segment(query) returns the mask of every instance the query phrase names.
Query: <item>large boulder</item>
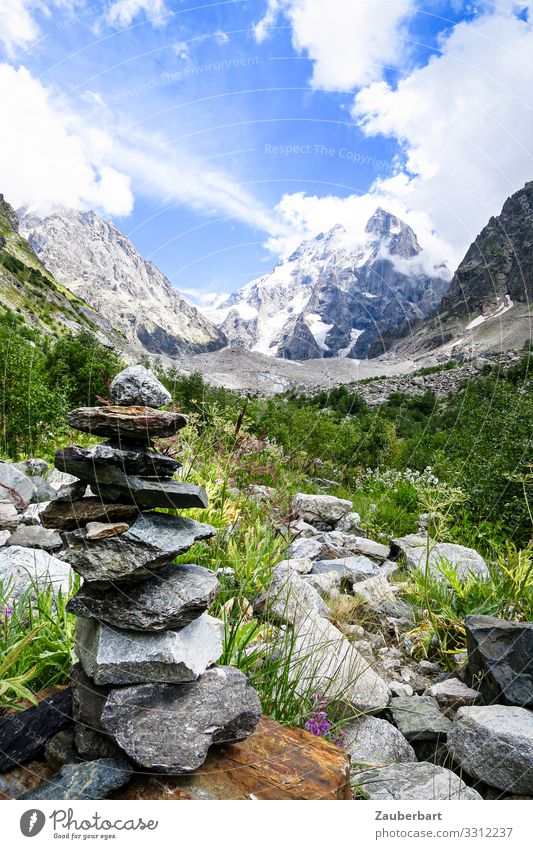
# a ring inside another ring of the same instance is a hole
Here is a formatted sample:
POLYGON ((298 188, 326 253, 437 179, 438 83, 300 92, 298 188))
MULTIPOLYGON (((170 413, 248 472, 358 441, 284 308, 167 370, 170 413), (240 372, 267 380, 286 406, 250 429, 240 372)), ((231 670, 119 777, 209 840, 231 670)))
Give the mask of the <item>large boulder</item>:
POLYGON ((533 623, 507 621, 490 616, 472 615, 465 618, 465 626, 467 639, 468 661, 467 672, 470 680, 483 694, 487 702, 502 701, 510 705, 533 707, 533 623))
POLYGON ((195 680, 211 665, 217 661, 222 653, 223 623, 205 613, 180 630, 168 630, 155 633, 145 633, 113 629, 96 620, 80 618, 76 619, 76 653, 86 674, 98 685, 120 685, 144 682, 179 683, 195 680))
POLYGON ((25 548, 18 546, 0 548, 0 577, 6 596, 5 601, 18 599, 31 588, 42 592, 51 586, 56 597, 59 591, 66 595, 70 588, 71 569, 69 565, 48 553, 42 550, 25 548))
POLYGON ((199 768, 205 760, 211 745, 236 742, 245 739, 254 731, 261 717, 261 705, 257 694, 243 674, 235 668, 219 666, 210 668, 196 681, 184 684, 160 684, 152 683, 112 690, 107 698, 101 719, 103 728, 110 733, 127 756, 142 768, 172 774, 189 773, 199 768))
POLYGON ((351 511, 353 506, 352 502, 329 495, 318 495, 299 493, 292 499, 292 508, 293 512, 299 515, 301 519, 313 525, 322 524, 333 526, 345 515, 351 511))
POLYGON ((478 792, 464 783, 460 777, 446 768, 426 762, 418 763, 399 763, 352 773, 354 782, 360 787, 368 799, 384 800, 388 799, 407 800, 481 800, 482 798, 478 792))
POLYGON ((87 533, 85 529, 65 533, 64 538, 69 548, 64 555, 66 560, 88 581, 129 581, 150 577, 157 567, 166 565, 178 555, 187 551, 197 541, 212 537, 216 530, 210 525, 199 523, 187 518, 157 513, 147 513, 139 516, 126 532, 120 535, 97 540, 87 541, 87 533))
POLYGON ((36 488, 30 478, 12 464, 4 462, 0 462, 0 500, 12 503, 19 513, 23 512, 28 506, 36 494, 36 488))
POLYGON ((220 590, 220 585, 214 573, 207 569, 196 565, 172 565, 164 568, 151 578, 129 584, 121 584, 119 588, 112 585, 97 586, 86 583, 68 603, 68 610, 81 617, 97 619, 113 627, 129 630, 153 632, 184 627, 203 613, 213 602, 220 590))
POLYGON ((447 744, 450 752, 457 763, 471 776, 505 792, 529 795, 533 795, 533 712, 525 708, 502 705, 464 707, 459 709, 452 727, 448 734, 447 744))
POLYGON ((444 569, 448 566, 453 567, 460 580, 464 581, 470 576, 485 579, 489 577, 489 571, 485 561, 478 552, 464 546, 448 543, 438 543, 430 539, 428 552, 428 540, 426 535, 411 534, 406 537, 394 539, 392 543, 394 552, 403 554, 407 568, 425 571, 426 567, 433 577, 445 581, 444 569))
POLYGON ((405 763, 417 761, 414 749, 395 726, 383 719, 369 715, 347 722, 341 726, 342 744, 350 753, 352 768, 356 765, 373 765, 391 763, 405 763))
POLYGON ((152 372, 140 365, 134 365, 123 370, 114 378, 110 386, 110 396, 116 404, 128 406, 137 406, 158 407, 167 405, 171 399, 171 395, 168 391, 152 372))

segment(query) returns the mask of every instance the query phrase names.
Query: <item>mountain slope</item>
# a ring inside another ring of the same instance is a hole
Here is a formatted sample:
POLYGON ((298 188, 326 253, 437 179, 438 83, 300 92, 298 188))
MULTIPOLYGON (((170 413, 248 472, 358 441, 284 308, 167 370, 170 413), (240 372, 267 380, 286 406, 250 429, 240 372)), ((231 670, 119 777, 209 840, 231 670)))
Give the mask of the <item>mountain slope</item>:
POLYGON ((269 273, 247 284, 215 309, 204 310, 205 314, 218 324, 232 344, 273 356, 300 360, 325 357, 369 357, 383 334, 394 330, 406 320, 417 321, 433 310, 449 285, 449 275, 444 265, 428 273, 424 265, 422 252, 414 233, 408 225, 383 209, 378 209, 367 223, 364 238, 357 244, 340 224, 328 232, 303 242, 289 258, 281 262, 269 273))
POLYGON ((57 281, 36 255, 27 241, 20 235, 18 218, 14 210, 0 193, 0 307, 16 313, 41 332, 54 335, 83 329, 90 330, 103 341, 120 349, 125 344, 125 339, 116 334, 111 325, 83 300, 57 281))
POLYGON ((533 290, 533 180, 507 199, 499 216, 492 217, 471 245, 453 277, 451 285, 434 314, 416 327, 404 328, 407 339, 394 348, 404 353, 423 352, 444 347, 446 353, 453 354, 465 350, 500 350, 520 347, 531 337, 533 290))
POLYGON ((112 223, 101 219, 93 212, 81 212, 74 210, 62 210, 42 219, 29 214, 21 215, 21 227, 35 253, 60 282, 81 297, 122 332, 133 351, 139 353, 161 354, 171 358, 184 354, 217 350, 226 344, 223 333, 204 317, 194 306, 183 299, 170 282, 154 264, 141 258, 128 238, 112 223))

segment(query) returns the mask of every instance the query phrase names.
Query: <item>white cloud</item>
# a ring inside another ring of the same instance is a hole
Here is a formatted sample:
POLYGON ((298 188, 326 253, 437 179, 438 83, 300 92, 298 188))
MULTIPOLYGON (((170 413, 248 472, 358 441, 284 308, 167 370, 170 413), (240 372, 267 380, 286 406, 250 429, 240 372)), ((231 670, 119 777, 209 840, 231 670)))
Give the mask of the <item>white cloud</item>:
POLYGON ((267 12, 254 28, 256 40, 262 41, 267 37, 269 29, 283 13, 291 23, 293 44, 297 51, 306 52, 313 63, 312 86, 330 89, 351 89, 380 78, 384 68, 389 65, 398 65, 405 58, 407 51, 403 26, 415 7, 414 0, 328 0, 326 5, 323 0, 268 0, 267 12))
POLYGON ((213 167, 205 159, 195 160, 187 150, 174 146, 170 149, 159 136, 140 131, 133 134, 130 130, 127 143, 120 144, 119 161, 135 179, 140 191, 153 196, 161 203, 184 203, 192 209, 211 215, 221 215, 233 218, 269 233, 279 233, 279 225, 275 215, 256 200, 247 190, 242 188, 237 179, 213 167))
POLYGON ((143 13, 151 20, 154 25, 159 25, 164 22, 159 17, 167 13, 165 0, 119 0, 112 4, 106 16, 107 22, 114 26, 128 26, 139 14, 143 13))
POLYGON ((533 112, 531 96, 531 81, 533 74, 533 24, 495 10, 467 23, 458 24, 441 45, 441 54, 433 57, 425 66, 412 72, 393 89, 384 82, 371 84, 356 96, 353 112, 367 136, 383 134, 396 137, 404 149, 406 175, 398 186, 398 197, 414 209, 427 213, 435 229, 461 253, 493 214, 498 213, 505 198, 533 177, 533 156, 531 152, 533 133, 533 112))
POLYGON ((7 64, 0 64, 0 98, 4 131, 0 135, 0 186, 7 199, 16 206, 28 205, 43 212, 59 206, 82 208, 93 207, 111 215, 122 215, 131 212, 133 202, 129 177, 113 167, 110 157, 114 142, 103 133, 85 132, 78 117, 52 103, 48 90, 23 67, 17 70, 7 64))
POLYGON ((350 244, 363 244, 365 240, 365 225, 378 206, 385 208, 409 224, 417 235, 422 251, 419 261, 428 273, 434 274, 437 266, 454 254, 452 247, 434 232, 428 215, 410 208, 408 187, 404 175, 398 175, 383 181, 377 181, 370 192, 362 195, 352 195, 342 198, 332 195, 321 197, 307 195, 303 192, 284 195, 276 209, 285 226, 281 234, 270 238, 265 246, 279 256, 288 256, 302 240, 327 231, 337 224, 342 224, 346 230, 350 244))
POLYGON ((3 45, 8 55, 12 56, 17 48, 25 48, 38 37, 39 31, 28 9, 30 5, 26 0, 2 0, 0 28, 0 41, 3 45))

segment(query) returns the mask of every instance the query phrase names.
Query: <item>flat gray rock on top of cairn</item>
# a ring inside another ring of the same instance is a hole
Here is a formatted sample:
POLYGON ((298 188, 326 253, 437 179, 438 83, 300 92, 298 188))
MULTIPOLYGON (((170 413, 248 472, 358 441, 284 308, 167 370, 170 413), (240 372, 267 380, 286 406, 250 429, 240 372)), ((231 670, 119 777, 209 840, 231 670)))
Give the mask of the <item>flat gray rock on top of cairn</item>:
POLYGON ((128 438, 146 444, 156 437, 170 437, 187 424, 187 418, 180 413, 157 410, 151 407, 139 406, 122 407, 118 406, 104 406, 79 408, 68 413, 67 417, 69 425, 74 428, 97 436, 116 437, 122 439, 128 438))
POLYGON ((214 573, 207 569, 193 564, 181 565, 172 564, 159 570, 157 574, 149 579, 130 584, 96 586, 86 583, 68 603, 68 611, 84 618, 94 618, 112 626, 137 631, 157 631, 184 627, 206 610, 214 601, 220 590, 220 585, 214 573))
POLYGON ((58 469, 90 482, 97 479, 104 483, 114 483, 117 479, 112 476, 116 468, 124 475, 131 475, 149 478, 170 478, 182 466, 179 461, 161 454, 146 446, 136 446, 128 447, 126 443, 121 443, 110 441, 88 448, 77 446, 69 446, 55 452, 54 465, 58 469))
POLYGON ((222 655, 223 623, 205 613, 180 630, 168 630, 155 633, 126 631, 112 628, 95 620, 78 618, 76 622, 76 653, 86 674, 98 685, 121 685, 146 682, 171 683, 189 682, 196 679, 222 655))
POLYGON ((180 685, 148 684, 111 690, 101 717, 102 728, 111 733, 120 747, 133 762, 144 768, 169 774, 187 774, 200 767, 205 760, 210 745, 239 742, 254 732, 261 717, 261 707, 258 695, 241 672, 235 668, 221 666, 209 668, 196 682, 180 685))
POLYGON ((169 404, 172 396, 154 374, 141 365, 134 365, 123 370, 114 378, 110 386, 110 395, 116 404, 128 406, 133 405, 160 407, 169 404))
POLYGON ((147 578, 160 566, 165 566, 178 555, 187 551, 197 541, 212 537, 216 530, 211 526, 186 518, 157 513, 141 514, 125 533, 118 536, 98 540, 86 541, 86 529, 64 533, 64 540, 69 547, 64 556, 74 569, 88 581, 123 581, 147 578))

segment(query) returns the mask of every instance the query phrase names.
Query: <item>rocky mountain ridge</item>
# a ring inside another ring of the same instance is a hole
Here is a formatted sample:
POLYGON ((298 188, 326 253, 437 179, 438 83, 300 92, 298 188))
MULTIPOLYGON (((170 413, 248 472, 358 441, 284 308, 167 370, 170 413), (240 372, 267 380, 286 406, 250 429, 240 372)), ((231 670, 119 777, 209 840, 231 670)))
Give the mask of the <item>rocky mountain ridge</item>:
POLYGON ((216 350, 227 344, 224 335, 190 303, 185 300, 156 266, 140 256, 129 239, 112 223, 102 219, 92 211, 62 210, 43 218, 23 212, 20 219, 21 231, 40 260, 58 280, 72 292, 85 300, 124 335, 126 343, 132 354, 153 354, 171 358, 187 353, 191 354, 216 350))
POLYGON ((215 309, 204 311, 221 329, 231 343, 264 354, 292 360, 323 358, 365 358, 371 356, 383 333, 393 332, 406 320, 413 322, 422 319, 435 308, 449 285, 450 275, 444 263, 428 273, 416 235, 406 223, 379 207, 367 222, 364 237, 356 242, 341 224, 304 242, 296 251, 267 274, 241 288, 215 309))

